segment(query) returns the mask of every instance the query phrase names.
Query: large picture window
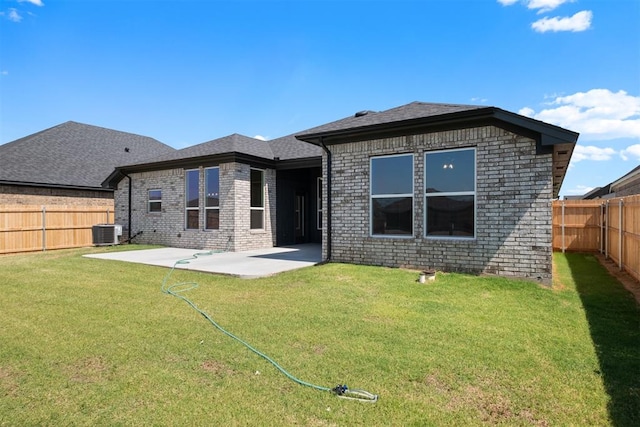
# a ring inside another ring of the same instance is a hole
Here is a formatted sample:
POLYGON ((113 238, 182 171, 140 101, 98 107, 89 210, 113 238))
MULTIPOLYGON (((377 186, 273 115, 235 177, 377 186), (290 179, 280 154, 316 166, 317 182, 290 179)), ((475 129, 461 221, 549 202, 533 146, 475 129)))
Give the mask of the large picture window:
POLYGON ((220 184, 219 183, 219 168, 217 167, 205 169, 205 229, 211 230, 215 229, 219 229, 220 210, 219 191, 220 184))
POLYGON ((464 149, 447 150, 425 153, 425 236, 430 237, 453 238, 475 238, 476 174, 476 152, 474 148, 464 149))
POLYGON ((186 229, 199 229, 199 201, 200 189, 199 180, 200 174, 198 169, 185 171, 185 203, 186 229))
POLYGON ((250 174, 250 229, 264 229, 264 171, 257 169, 251 169, 250 174))
POLYGON ((371 230, 371 236, 413 236, 413 154, 407 154, 403 155, 384 156, 371 158, 370 164, 371 230))

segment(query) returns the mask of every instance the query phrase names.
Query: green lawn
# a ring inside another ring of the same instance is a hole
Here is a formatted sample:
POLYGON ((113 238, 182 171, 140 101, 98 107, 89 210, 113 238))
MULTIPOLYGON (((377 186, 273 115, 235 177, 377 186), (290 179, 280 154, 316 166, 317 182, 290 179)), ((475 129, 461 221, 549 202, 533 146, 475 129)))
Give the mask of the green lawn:
POLYGON ((221 325, 263 352, 300 380, 328 387, 343 383, 379 394, 378 403, 353 402, 294 383, 261 358, 216 329, 186 303, 159 290, 168 269, 81 257, 85 253, 126 249, 122 247, 85 249, 0 257, 0 425, 294 425, 317 426, 346 425, 640 425, 640 311, 631 296, 588 254, 555 254, 557 284, 551 290, 526 281, 438 273, 435 283, 418 284, 416 271, 334 264, 312 267, 263 279, 247 280, 176 270, 170 281, 196 281, 200 286, 184 294, 221 325))

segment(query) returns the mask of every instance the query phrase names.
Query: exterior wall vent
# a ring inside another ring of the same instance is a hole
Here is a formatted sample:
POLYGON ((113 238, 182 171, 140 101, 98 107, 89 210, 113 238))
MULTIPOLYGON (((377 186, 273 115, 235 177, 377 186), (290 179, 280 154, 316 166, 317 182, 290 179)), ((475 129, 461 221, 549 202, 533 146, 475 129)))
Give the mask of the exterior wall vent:
POLYGON ((115 245, 119 244, 119 240, 122 235, 122 226, 117 224, 99 224, 92 227, 93 244, 97 246, 110 245, 115 245))

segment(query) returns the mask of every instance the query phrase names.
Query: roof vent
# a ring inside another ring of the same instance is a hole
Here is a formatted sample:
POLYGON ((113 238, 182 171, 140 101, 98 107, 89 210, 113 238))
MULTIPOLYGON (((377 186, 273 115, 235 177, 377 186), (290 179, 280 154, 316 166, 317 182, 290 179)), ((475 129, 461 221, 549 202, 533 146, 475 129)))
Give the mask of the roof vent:
POLYGON ((364 110, 355 113, 355 117, 361 117, 366 115, 372 112, 373 111, 368 110, 364 110))

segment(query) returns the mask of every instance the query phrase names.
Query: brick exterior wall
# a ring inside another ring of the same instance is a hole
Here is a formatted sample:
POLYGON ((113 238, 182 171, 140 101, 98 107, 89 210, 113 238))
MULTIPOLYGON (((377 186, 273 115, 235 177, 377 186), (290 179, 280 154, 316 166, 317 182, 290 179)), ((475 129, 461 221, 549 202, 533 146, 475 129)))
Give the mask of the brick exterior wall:
MULTIPOLYGON (((226 163, 220 165, 220 222, 218 230, 204 230, 205 224, 204 201, 205 197, 204 168, 200 167, 200 224, 198 230, 186 230, 185 225, 185 169, 176 169, 130 174, 133 183, 132 194, 131 230, 133 235, 143 231, 133 241, 137 243, 152 244, 183 248, 237 251, 273 247, 275 243, 275 235, 276 171, 269 169, 264 170, 265 190, 265 228, 261 230, 250 230, 250 166, 242 163, 226 163), (162 212, 154 213, 148 212, 148 192, 152 189, 162 189, 162 212)), ((125 239, 129 228, 128 219, 129 180, 125 177, 118 185, 115 196, 116 223, 123 225, 125 239)))
MULTIPOLYGON (((552 174, 552 154, 537 155, 535 141, 492 126, 482 127, 341 144, 331 146, 332 160, 332 260, 338 262, 424 269, 431 268, 446 271, 493 274, 534 279, 549 284, 552 277, 552 230, 551 226, 552 174), (424 153, 429 150, 476 147, 476 238, 464 240, 424 238, 424 153), (370 237, 370 218, 369 164, 371 156, 388 155, 398 153, 414 153, 414 230, 412 238, 370 237)), ((327 181, 327 159, 324 153, 323 174, 325 186, 327 181)), ((327 254, 327 229, 323 233, 324 259, 327 254)), ((327 207, 326 187, 323 202, 327 207)), ((327 223, 325 208, 323 222, 327 223)))
POLYGON ((8 185, 0 185, 0 205, 35 205, 58 206, 62 205, 71 206, 104 206, 113 204, 114 196, 113 192, 109 191, 78 190, 74 189, 52 188, 8 185))

